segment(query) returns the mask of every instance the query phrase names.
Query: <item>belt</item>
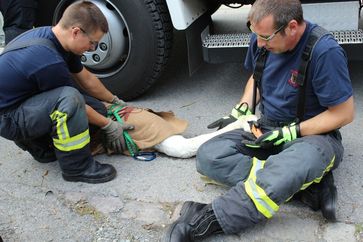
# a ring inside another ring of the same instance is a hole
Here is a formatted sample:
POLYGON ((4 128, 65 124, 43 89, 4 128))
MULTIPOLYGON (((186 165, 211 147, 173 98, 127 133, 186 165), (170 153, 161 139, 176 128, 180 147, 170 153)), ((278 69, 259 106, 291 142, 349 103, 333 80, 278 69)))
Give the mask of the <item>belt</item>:
POLYGON ((262 115, 258 122, 263 128, 265 126, 273 128, 274 127, 281 127, 286 126, 294 122, 294 120, 290 121, 277 121, 269 119, 263 116, 262 115))

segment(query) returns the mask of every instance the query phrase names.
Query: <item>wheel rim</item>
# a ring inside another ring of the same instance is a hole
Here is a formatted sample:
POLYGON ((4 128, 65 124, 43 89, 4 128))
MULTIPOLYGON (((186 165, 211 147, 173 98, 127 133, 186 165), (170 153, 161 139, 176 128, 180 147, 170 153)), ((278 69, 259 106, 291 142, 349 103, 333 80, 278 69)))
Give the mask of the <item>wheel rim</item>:
POLYGON ((102 37, 96 50, 91 52, 85 52, 81 57, 82 63, 99 77, 102 78, 111 76, 120 71, 124 67, 128 60, 131 46, 131 43, 129 38, 130 34, 127 24, 120 10, 110 1, 104 1, 94 0, 93 2, 102 12, 105 16, 109 24, 109 32, 102 37))

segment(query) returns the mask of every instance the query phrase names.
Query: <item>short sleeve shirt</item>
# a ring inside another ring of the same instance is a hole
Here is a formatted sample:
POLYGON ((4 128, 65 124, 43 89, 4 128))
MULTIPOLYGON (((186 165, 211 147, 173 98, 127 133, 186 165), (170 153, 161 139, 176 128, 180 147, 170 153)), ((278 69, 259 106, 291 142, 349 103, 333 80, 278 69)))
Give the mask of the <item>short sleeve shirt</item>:
MULTIPOLYGON (((326 35, 321 38, 314 48, 311 61, 307 72, 306 81, 305 113, 304 120, 314 117, 328 108, 342 103, 352 96, 352 88, 348 68, 347 59, 344 51, 335 40, 332 35, 326 35)), ((301 61, 301 56, 308 39, 309 32, 318 25, 307 22, 306 30, 297 45, 293 50, 279 54, 269 53, 266 62, 261 81, 262 97, 260 101, 260 110, 266 118, 277 121, 291 121, 296 118, 299 87, 296 82, 296 78, 301 61)), ((252 72, 255 67, 258 54, 260 50, 257 46, 257 39, 255 34, 253 34, 244 64, 246 69, 252 72)))
POLYGON ((56 48, 52 48, 42 45, 34 45, 24 48, 7 52, 0 56, 0 110, 9 107, 15 106, 31 96, 35 94, 63 86, 74 86, 74 81, 71 73, 78 73, 82 70, 83 66, 80 60, 79 56, 73 54, 65 51, 52 31, 51 27, 41 27, 32 30, 21 36, 16 40, 21 42, 34 38, 45 38, 51 40, 56 48))

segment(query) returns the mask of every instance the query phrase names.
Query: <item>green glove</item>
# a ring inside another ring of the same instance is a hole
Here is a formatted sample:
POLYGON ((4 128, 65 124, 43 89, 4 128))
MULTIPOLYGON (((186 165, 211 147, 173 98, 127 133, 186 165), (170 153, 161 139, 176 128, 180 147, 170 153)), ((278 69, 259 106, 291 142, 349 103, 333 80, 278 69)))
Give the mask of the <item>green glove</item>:
POLYGON ((122 153, 126 148, 125 141, 123 135, 123 131, 126 130, 130 130, 134 129, 134 126, 127 124, 121 124, 118 122, 110 119, 110 122, 105 126, 101 128, 103 131, 104 135, 104 139, 107 147, 119 153, 122 153))
POLYGON ((117 97, 115 94, 111 102, 113 104, 119 105, 123 107, 123 106, 127 106, 126 102, 125 102, 117 97))
POLYGON ((253 148, 262 148, 266 149, 286 143, 296 139, 301 136, 300 135, 300 129, 299 124, 292 123, 291 125, 285 126, 281 128, 277 128, 274 130, 265 133, 258 138, 254 141, 243 140, 242 142, 248 147, 253 148))
POLYGON ((248 104, 245 102, 236 105, 232 110, 230 115, 223 117, 215 121, 207 126, 208 129, 212 129, 218 127, 218 130, 237 120, 239 118, 246 115, 251 115, 252 113, 249 109, 248 104))

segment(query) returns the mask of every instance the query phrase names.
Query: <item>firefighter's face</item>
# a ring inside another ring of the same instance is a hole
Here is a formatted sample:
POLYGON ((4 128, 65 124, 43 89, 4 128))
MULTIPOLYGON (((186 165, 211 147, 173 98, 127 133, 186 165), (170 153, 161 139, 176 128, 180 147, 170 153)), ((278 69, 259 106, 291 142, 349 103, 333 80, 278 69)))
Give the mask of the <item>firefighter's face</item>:
POLYGON ((250 30, 257 35, 257 41, 258 47, 265 47, 269 51, 275 53, 282 53, 288 51, 289 40, 286 34, 285 30, 289 25, 284 25, 280 26, 276 29, 274 26, 273 16, 271 15, 264 18, 258 23, 248 23, 250 30), (281 33, 284 32, 284 34, 281 33))
POLYGON ((72 30, 72 34, 74 41, 73 50, 71 51, 76 54, 80 55, 87 51, 93 51, 97 48, 99 40, 100 41, 104 34, 101 30, 92 33, 88 33, 80 27, 73 27, 72 30))

